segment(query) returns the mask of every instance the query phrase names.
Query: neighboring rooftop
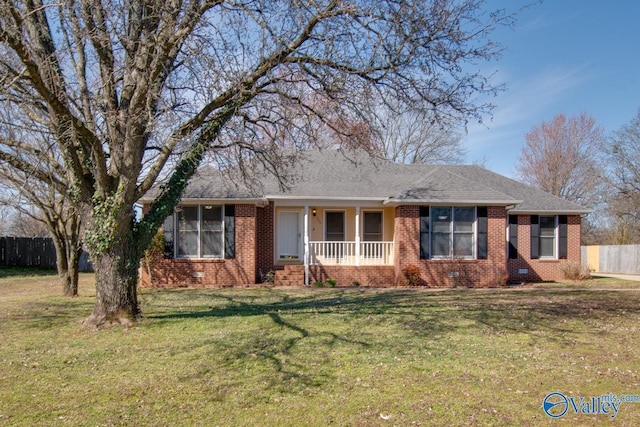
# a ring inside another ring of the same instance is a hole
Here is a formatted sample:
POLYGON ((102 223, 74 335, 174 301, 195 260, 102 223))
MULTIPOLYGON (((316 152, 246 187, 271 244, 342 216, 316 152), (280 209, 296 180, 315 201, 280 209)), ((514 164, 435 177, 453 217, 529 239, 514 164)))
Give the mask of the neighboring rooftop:
MULTIPOLYGON (((208 166, 203 166, 191 180, 183 194, 182 201, 208 200, 265 201, 277 199, 346 200, 366 200, 377 201, 389 205, 412 204, 446 204, 512 206, 511 213, 541 213, 545 212, 581 214, 591 212, 586 208, 477 166, 467 165, 412 165, 400 164, 373 157, 363 151, 315 150, 303 153, 295 163, 288 164, 284 171, 284 185, 273 174, 265 172, 265 168, 253 166, 252 173, 245 176, 238 170, 222 172, 208 166)), ((155 194, 150 192, 141 202, 152 202, 155 194)))

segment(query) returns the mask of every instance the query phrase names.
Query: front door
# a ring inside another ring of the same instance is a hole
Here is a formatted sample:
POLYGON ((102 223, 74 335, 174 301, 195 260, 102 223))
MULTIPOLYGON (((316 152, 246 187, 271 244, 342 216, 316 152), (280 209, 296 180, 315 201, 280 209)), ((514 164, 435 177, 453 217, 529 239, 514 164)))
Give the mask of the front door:
POLYGON ((280 211, 278 217, 278 235, 277 244, 278 260, 301 260, 301 220, 299 211, 280 211))

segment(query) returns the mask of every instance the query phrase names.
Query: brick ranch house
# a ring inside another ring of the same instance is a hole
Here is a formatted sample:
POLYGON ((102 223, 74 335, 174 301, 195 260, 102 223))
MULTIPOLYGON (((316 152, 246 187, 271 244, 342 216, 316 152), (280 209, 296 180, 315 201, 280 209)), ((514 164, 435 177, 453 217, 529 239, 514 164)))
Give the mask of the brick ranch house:
MULTIPOLYGON (((142 285, 174 287, 189 286, 242 286, 260 284, 270 271, 277 285, 308 285, 331 278, 340 286, 392 286, 406 284, 409 273, 421 285, 433 287, 452 286, 487 287, 510 283, 562 280, 561 265, 568 261, 580 262, 581 215, 590 211, 580 206, 479 167, 466 165, 407 165, 376 159, 359 152, 324 150, 307 152, 292 168, 294 178, 284 190, 270 174, 258 177, 259 185, 249 185, 211 168, 201 168, 185 190, 181 202, 163 226, 166 243, 165 254, 151 263, 151 284, 146 269, 142 269, 142 285)), ((153 200, 152 194, 141 201, 147 207, 153 200)))

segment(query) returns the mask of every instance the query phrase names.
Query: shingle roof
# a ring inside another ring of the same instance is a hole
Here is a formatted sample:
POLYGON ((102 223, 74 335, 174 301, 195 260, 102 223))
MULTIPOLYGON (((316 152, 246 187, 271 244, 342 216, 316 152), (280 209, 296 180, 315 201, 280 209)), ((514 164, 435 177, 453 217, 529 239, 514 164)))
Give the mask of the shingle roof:
MULTIPOLYGON (((202 199, 213 200, 259 200, 280 199, 338 200, 375 200, 387 204, 453 204, 515 206, 510 212, 515 213, 553 212, 560 213, 586 213, 590 211, 583 207, 487 170, 477 166, 463 165, 407 165, 374 158, 363 152, 355 151, 321 150, 305 152, 295 164, 289 165, 287 172, 288 178, 285 189, 272 174, 255 169, 250 183, 238 173, 221 172, 210 167, 202 167, 191 181, 183 193, 183 201, 202 199)), ((142 201, 152 201, 155 195, 151 191, 142 201)))
POLYGON ((566 213, 589 213, 593 211, 580 205, 535 188, 480 167, 472 165, 461 166, 459 165, 452 165, 447 167, 473 181, 480 182, 496 190, 509 196, 522 200, 522 202, 517 204, 509 213, 541 213, 545 212, 566 213))

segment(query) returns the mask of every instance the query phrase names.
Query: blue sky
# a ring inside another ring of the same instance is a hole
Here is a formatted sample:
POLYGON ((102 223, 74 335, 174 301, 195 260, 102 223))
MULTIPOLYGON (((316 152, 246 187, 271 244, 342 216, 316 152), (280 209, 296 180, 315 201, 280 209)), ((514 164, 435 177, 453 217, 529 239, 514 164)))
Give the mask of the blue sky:
MULTIPOLYGON (((574 116, 584 112, 594 117, 597 123, 609 133, 631 121, 640 107, 640 0, 546 0, 522 11, 513 29, 501 28, 494 34, 494 39, 506 49, 501 58, 489 66, 488 71, 496 70, 495 81, 506 84, 507 91, 490 100, 496 107, 492 118, 487 118, 482 126, 471 122, 463 142, 467 148, 467 163, 483 162, 487 168, 507 176, 513 176, 526 135, 532 128, 560 113, 574 116)), ((486 5, 492 9, 499 8, 515 9, 528 1, 493 0, 486 5)))

